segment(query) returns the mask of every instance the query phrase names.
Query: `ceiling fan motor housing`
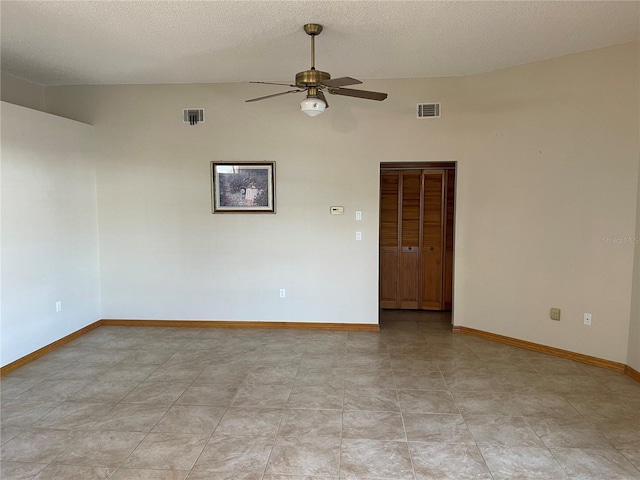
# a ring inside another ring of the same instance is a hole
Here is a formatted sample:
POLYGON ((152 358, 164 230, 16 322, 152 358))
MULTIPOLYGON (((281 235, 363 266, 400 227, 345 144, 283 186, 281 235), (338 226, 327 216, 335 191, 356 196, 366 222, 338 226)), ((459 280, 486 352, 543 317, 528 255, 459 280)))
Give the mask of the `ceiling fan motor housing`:
POLYGON ((295 82, 296 86, 303 88, 311 86, 320 86, 322 83, 332 79, 329 73, 313 69, 300 72, 296 74, 295 82))

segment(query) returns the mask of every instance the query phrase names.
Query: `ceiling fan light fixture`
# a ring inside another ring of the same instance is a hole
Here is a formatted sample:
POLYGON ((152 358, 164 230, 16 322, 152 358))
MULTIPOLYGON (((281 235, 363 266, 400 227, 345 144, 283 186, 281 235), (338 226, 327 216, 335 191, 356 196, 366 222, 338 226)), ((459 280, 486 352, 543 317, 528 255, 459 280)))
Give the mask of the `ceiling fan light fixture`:
POLYGON ((306 97, 300 104, 301 111, 311 117, 314 117, 324 112, 326 108, 326 103, 319 98, 311 97, 306 97))

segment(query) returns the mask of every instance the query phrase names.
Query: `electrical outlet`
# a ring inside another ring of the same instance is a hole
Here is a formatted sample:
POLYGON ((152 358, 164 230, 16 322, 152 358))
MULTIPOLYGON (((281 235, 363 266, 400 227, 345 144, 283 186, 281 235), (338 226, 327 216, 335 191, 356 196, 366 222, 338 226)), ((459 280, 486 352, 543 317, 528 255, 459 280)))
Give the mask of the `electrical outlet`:
POLYGON ((286 293, 285 289, 280 289, 280 293, 279 291, 280 298, 284 298, 286 297, 286 293))
POLYGON ((561 309, 557 308, 551 308, 549 313, 550 319, 558 321, 560 321, 561 311, 561 309))
POLYGON ((592 314, 590 313, 584 313, 584 325, 586 325, 590 326, 592 323, 592 314))

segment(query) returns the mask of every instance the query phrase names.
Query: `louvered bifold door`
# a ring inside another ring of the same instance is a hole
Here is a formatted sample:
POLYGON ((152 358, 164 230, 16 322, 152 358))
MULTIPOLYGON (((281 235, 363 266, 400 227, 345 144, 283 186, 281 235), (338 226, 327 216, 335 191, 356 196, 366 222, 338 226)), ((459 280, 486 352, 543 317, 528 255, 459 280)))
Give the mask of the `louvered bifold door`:
POLYGON ((400 206, 400 251, 399 276, 398 307, 402 309, 419 309, 420 285, 420 258, 421 236, 421 195, 422 171, 416 171, 406 171, 401 173, 400 192, 401 201, 400 206))
POLYGON ((443 276, 444 208, 445 203, 444 192, 444 170, 424 170, 423 175, 422 240, 421 257, 421 308, 429 310, 441 310, 443 305, 443 290, 442 286, 443 276))
POLYGON ((445 176, 445 219, 444 226, 445 230, 444 237, 444 252, 443 307, 444 310, 451 310, 453 303, 453 265, 454 243, 454 228, 455 170, 447 170, 445 176))
POLYGON ((380 223, 380 308, 398 308, 398 268, 399 264, 398 245, 399 218, 398 214, 399 202, 398 204, 399 182, 400 176, 398 172, 381 172, 380 223))

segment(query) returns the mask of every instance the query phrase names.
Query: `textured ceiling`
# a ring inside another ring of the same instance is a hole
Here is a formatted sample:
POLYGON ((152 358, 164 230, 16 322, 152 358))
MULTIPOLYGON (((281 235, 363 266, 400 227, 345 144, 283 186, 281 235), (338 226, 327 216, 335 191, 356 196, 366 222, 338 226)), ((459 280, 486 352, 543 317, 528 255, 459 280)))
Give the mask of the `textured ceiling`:
POLYGON ((468 75, 602 47, 639 40, 640 2, 524 1, 245 1, 1 1, 1 71, 44 85, 90 84, 239 82, 253 80, 292 81, 296 72, 309 68, 309 40, 301 26, 310 22, 321 23, 326 28, 316 41, 316 67, 338 77, 346 75, 364 79, 451 76, 468 75))

